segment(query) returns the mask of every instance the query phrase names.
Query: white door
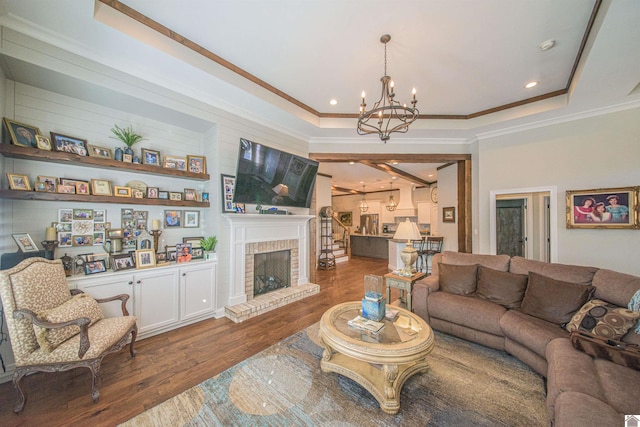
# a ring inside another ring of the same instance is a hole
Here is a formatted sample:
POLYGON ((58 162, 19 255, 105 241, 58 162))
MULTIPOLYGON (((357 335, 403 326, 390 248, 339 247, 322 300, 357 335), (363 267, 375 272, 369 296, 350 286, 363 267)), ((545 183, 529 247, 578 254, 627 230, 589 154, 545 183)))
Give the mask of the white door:
POLYGON ((139 272, 134 275, 134 293, 135 313, 138 320, 139 333, 142 334, 169 326, 179 322, 179 280, 178 269, 163 270, 156 271, 139 272))
POLYGON ((215 309, 216 269, 217 264, 208 262, 180 268, 181 306, 181 320, 187 320, 213 313, 215 309))

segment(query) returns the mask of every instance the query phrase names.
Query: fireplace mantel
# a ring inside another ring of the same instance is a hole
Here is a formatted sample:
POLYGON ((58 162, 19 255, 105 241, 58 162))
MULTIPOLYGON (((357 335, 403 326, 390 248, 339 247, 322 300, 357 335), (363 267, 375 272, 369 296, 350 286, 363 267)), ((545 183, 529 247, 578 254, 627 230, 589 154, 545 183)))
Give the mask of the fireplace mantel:
POLYGON ((309 283, 309 232, 308 221, 312 219, 314 215, 278 215, 256 214, 222 214, 230 222, 230 282, 229 297, 227 305, 231 306, 244 303, 248 300, 245 291, 245 252, 247 243, 276 241, 298 239, 299 258, 298 283, 292 283, 292 287, 309 283))

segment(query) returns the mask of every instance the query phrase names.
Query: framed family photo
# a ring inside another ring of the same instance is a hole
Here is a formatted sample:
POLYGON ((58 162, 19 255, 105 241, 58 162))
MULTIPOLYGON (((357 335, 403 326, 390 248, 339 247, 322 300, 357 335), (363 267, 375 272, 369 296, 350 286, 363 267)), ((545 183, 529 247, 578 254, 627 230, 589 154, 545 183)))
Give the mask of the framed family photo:
POLYGON ((112 157, 111 153, 111 149, 102 147, 95 146, 88 144, 87 145, 88 153, 90 157, 96 157, 106 159, 111 159, 112 157))
POLYGON ((147 149, 142 148, 141 152, 142 156, 143 164, 158 166, 160 166, 160 155, 159 151, 147 149))
POLYGON ((4 118, 4 122, 10 136, 11 142, 14 145, 25 147, 37 147, 37 137, 40 133, 39 129, 36 127, 4 118))
POLYGON ((81 156, 87 156, 88 152, 87 147, 87 141, 83 139, 78 138, 64 135, 53 132, 50 132, 51 136, 52 145, 55 151, 77 154, 81 156))
POLYGON ((640 187, 625 187, 570 191, 566 191, 567 213, 567 228, 627 228, 631 229, 640 228, 638 213, 638 199, 640 187))
POLYGON ((187 163, 188 171, 193 173, 202 174, 206 173, 206 158, 203 156, 195 156, 187 155, 187 163))
POLYGON ((28 233, 17 233, 12 235, 21 252, 25 253, 28 252, 35 252, 39 250, 35 243, 28 233))
POLYGON ((221 174, 222 204, 222 213, 231 212, 236 212, 236 208, 235 204, 233 200, 235 189, 235 185, 236 177, 232 176, 221 174))

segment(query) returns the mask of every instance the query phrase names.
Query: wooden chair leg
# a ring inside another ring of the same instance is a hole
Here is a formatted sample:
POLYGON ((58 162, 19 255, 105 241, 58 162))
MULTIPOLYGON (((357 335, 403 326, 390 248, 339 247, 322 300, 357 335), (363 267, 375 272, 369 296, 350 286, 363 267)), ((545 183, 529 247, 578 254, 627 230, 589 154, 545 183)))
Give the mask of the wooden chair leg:
POLYGON ((137 336, 137 324, 133 330, 132 329, 131 335, 130 350, 130 354, 132 358, 136 356, 136 352, 134 348, 135 343, 137 336))
POLYGON ((13 384, 18 393, 18 399, 15 405, 13 411, 17 414, 21 413, 24 408, 26 401, 26 395, 22 389, 21 384, 22 379, 28 372, 17 367, 13 375, 13 384))
POLYGON ((91 372, 92 378, 92 392, 91 392, 93 403, 97 403, 99 399, 100 395, 98 388, 100 377, 100 370, 102 358, 99 358, 92 362, 89 366, 91 372))

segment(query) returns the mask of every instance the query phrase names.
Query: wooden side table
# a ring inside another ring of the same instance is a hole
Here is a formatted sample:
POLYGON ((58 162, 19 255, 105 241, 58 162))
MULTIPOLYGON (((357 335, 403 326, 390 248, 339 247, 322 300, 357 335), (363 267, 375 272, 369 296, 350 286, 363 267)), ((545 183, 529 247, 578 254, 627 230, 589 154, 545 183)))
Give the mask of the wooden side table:
POLYGON ((386 294, 387 303, 390 303, 390 288, 393 287, 401 290, 401 299, 403 298, 406 291, 406 306, 408 311, 412 312, 412 288, 415 282, 426 276, 426 273, 422 272, 417 272, 410 276, 401 276, 396 274, 390 273, 385 274, 386 294))

